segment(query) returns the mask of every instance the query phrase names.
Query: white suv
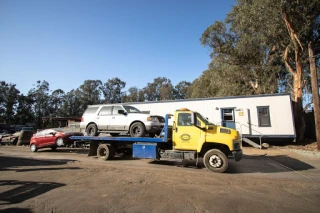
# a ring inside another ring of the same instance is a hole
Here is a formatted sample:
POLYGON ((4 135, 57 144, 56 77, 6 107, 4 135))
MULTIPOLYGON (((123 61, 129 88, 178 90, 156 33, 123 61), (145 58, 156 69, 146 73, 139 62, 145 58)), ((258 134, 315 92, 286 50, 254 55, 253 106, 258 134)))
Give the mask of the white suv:
POLYGON ((119 104, 110 104, 106 105, 89 105, 81 118, 80 129, 86 133, 91 136, 98 136, 100 132, 108 133, 112 136, 117 136, 121 133, 129 133, 133 137, 143 137, 147 135, 147 134, 152 137, 160 133, 164 125, 165 120, 164 117, 154 115, 154 116, 140 112, 137 108, 129 105, 119 104))

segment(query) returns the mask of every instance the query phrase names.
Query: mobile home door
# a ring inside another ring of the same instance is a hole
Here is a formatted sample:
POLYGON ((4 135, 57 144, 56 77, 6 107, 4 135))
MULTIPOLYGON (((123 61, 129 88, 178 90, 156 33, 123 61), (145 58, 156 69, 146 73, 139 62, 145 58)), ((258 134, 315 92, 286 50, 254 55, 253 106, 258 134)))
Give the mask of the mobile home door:
POLYGON ((234 108, 222 108, 221 110, 222 126, 234 129, 236 129, 235 123, 234 108))

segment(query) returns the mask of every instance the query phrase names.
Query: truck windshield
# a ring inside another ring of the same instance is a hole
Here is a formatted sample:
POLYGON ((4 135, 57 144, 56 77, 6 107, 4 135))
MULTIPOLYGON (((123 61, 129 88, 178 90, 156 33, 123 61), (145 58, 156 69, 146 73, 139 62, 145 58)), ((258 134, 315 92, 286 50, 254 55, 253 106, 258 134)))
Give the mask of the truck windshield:
POLYGON ((138 109, 132 106, 123 106, 128 113, 140 113, 142 112, 138 109))
POLYGON ((199 113, 196 112, 195 115, 196 113, 196 117, 204 123, 206 124, 204 125, 212 125, 214 124, 210 122, 204 117, 199 113))

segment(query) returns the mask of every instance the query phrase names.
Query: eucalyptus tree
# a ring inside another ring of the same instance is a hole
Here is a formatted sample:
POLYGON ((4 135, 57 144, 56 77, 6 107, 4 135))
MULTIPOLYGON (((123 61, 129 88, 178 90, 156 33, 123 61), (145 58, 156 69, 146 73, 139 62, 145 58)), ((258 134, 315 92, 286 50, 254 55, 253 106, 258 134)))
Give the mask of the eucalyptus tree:
POLYGON ((33 108, 34 102, 35 101, 31 95, 26 95, 21 94, 20 96, 19 94, 18 101, 15 116, 15 123, 18 124, 33 123, 35 120, 35 116, 33 108))
POLYGON ((61 106, 61 112, 62 116, 69 117, 78 117, 82 116, 82 115, 85 110, 87 106, 84 105, 82 99, 83 94, 81 90, 80 92, 80 89, 75 89, 77 90, 72 89, 71 91, 67 92, 64 96, 64 100, 61 106))
POLYGON ((143 92, 147 101, 151 101, 168 100, 172 100, 173 98, 173 86, 170 79, 168 79, 165 77, 156 77, 152 83, 148 83, 146 87, 143 88, 143 92))
POLYGON ((28 95, 28 96, 32 98, 33 100, 34 105, 33 106, 33 110, 35 115, 36 123, 39 126, 43 125, 42 124, 42 117, 46 117, 50 115, 50 111, 49 102, 50 99, 49 94, 50 90, 49 89, 49 84, 48 82, 44 80, 42 81, 38 80, 36 83, 35 87, 29 90, 28 95))
POLYGON ((59 89, 58 89, 54 91, 53 91, 50 96, 49 100, 50 108, 50 116, 53 117, 59 117, 63 116, 62 107, 63 103, 65 100, 65 92, 63 90, 59 89))
POLYGON ((144 96, 143 91, 136 87, 130 87, 126 93, 125 98, 124 97, 123 102, 143 102, 144 100, 144 96))
POLYGON ((223 72, 225 78, 220 80, 225 82, 222 86, 221 90, 225 90, 227 85, 233 84, 234 80, 240 80, 242 84, 249 86, 247 92, 250 94, 273 93, 279 91, 287 91, 291 92, 294 103, 294 113, 296 121, 297 130, 297 134, 303 137, 304 128, 302 116, 302 98, 305 79, 308 75, 308 55, 307 51, 308 39, 308 33, 318 31, 315 22, 319 21, 319 0, 292 1, 266 0, 238 0, 236 4, 228 15, 224 22, 218 21, 206 29, 201 38, 201 43, 211 48, 212 63, 214 68, 227 65, 223 72))
POLYGON ((4 81, 0 81, 0 116, 1 122, 9 124, 12 124, 14 120, 14 117, 17 105, 20 92, 16 87, 16 85, 11 83, 7 83, 4 81))
POLYGON ((121 91, 125 88, 126 82, 122 81, 122 80, 116 77, 117 78, 108 79, 108 81, 101 86, 101 90, 104 97, 104 102, 107 103, 121 103, 122 101, 122 96, 124 95, 124 91, 121 91))
POLYGON ((189 90, 190 86, 191 88, 191 83, 186 81, 182 81, 180 82, 174 87, 173 91, 173 95, 174 99, 185 99, 190 97, 189 90))
POLYGON ((79 94, 76 95, 79 95, 81 99, 80 106, 78 106, 80 111, 84 111, 87 107, 87 105, 101 104, 101 100, 100 95, 101 97, 101 91, 100 89, 102 85, 102 82, 99 80, 85 80, 83 84, 76 90, 79 94))

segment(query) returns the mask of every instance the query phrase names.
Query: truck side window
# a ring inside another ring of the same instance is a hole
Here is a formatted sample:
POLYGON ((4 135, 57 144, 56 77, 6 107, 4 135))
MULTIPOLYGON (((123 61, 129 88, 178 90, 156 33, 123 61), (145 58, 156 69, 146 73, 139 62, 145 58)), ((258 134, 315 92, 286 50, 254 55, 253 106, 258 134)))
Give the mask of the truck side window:
POLYGON ((178 126, 192 126, 191 114, 189 113, 179 113, 178 118, 178 126))

